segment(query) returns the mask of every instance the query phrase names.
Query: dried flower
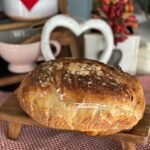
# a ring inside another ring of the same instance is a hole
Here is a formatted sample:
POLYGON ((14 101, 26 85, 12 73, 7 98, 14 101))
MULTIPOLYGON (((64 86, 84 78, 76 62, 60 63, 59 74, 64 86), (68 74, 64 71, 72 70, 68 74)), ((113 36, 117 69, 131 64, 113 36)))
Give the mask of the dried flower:
POLYGON ((122 42, 127 39, 127 35, 131 34, 130 33, 128 29, 129 27, 131 28, 136 27, 138 26, 137 21, 134 15, 134 7, 131 1, 132 0, 99 0, 98 3, 97 7, 96 5, 96 10, 94 14, 94 17, 103 19, 103 20, 107 21, 107 22, 112 28, 114 34, 115 44, 119 43, 117 42, 122 42))

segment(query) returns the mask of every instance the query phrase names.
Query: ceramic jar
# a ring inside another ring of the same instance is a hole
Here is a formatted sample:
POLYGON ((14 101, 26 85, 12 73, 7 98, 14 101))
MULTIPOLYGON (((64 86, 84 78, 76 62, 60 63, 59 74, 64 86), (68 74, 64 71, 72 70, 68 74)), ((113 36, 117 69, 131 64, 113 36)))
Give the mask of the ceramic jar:
POLYGON ((14 19, 21 20, 35 20, 45 18, 55 14, 58 12, 58 0, 29 0, 31 1, 23 0, 3 0, 3 5, 5 14, 14 19))

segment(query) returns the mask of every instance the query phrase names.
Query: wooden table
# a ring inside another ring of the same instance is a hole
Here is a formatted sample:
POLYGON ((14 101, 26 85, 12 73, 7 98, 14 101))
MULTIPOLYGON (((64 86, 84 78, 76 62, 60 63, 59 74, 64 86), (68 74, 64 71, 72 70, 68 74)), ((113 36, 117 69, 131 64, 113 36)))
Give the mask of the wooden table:
MULTIPOLYGON (((12 94, 8 99, 0 108, 0 120, 3 120, 8 122, 8 138, 15 140, 18 138, 22 125, 31 125, 40 126, 44 127, 44 126, 35 121, 30 117, 20 108, 16 94, 12 94)), ((116 134, 109 136, 105 136, 108 138, 112 138, 110 139, 121 141, 122 147, 123 150, 135 150, 135 144, 143 144, 143 145, 147 144, 149 135, 150 135, 150 129, 149 131, 150 125, 150 105, 147 105, 145 113, 142 119, 133 129, 127 132, 124 132, 116 134)))

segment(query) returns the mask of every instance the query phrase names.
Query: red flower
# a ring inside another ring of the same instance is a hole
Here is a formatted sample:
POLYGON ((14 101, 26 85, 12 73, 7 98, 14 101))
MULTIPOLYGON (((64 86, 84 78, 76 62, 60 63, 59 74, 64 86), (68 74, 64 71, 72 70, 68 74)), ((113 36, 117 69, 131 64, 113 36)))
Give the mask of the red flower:
POLYGON ((112 28, 114 34, 115 44, 119 43, 117 42, 122 42, 127 39, 127 35, 131 34, 130 33, 128 29, 128 27, 137 27, 137 21, 133 13, 134 9, 133 5, 131 1, 132 0, 100 0, 99 2, 99 6, 97 6, 96 11, 97 9, 95 16, 97 17, 95 18, 100 18, 105 20, 112 28))
POLYGON ((102 0, 102 2, 108 5, 109 5, 110 1, 111 0, 102 0))

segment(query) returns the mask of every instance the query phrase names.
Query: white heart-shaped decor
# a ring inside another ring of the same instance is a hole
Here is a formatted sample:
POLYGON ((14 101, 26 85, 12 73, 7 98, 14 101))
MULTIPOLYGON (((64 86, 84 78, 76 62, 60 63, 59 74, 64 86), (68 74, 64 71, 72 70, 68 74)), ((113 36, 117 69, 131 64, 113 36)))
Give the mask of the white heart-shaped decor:
POLYGON ((53 30, 57 27, 63 27, 67 28, 73 32, 76 36, 79 36, 86 31, 90 29, 94 29, 98 30, 104 35, 106 42, 106 48, 103 53, 99 59, 99 61, 101 61, 105 63, 107 63, 112 53, 114 44, 113 35, 112 31, 110 27, 105 21, 98 19, 91 19, 87 21, 79 23, 75 20, 68 16, 62 15, 58 15, 49 19, 44 26, 42 33, 41 45, 42 53, 46 61, 53 59, 55 59, 55 58, 50 47, 49 46, 49 38, 53 30))

